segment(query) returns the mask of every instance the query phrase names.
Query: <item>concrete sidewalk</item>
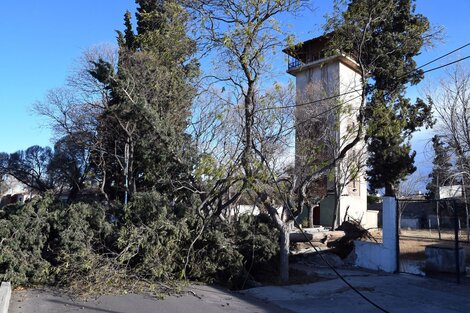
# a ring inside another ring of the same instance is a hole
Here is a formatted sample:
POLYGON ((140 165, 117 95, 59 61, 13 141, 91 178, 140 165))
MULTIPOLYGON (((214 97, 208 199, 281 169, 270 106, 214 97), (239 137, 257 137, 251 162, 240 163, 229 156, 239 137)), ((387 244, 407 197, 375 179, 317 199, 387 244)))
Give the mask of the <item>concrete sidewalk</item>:
MULTIPOLYGON (((382 274, 356 270, 339 270, 347 280, 367 297, 384 309, 389 312, 470 312, 470 286, 452 283, 421 277, 403 274, 382 274)), ((259 287, 243 291, 244 294, 250 295, 278 306, 297 313, 326 312, 379 312, 379 310, 363 299, 340 280, 336 279, 303 285, 277 286, 259 287)))
POLYGON ((132 294, 119 296, 103 296, 93 300, 81 301, 66 296, 59 290, 48 289, 42 290, 37 289, 13 292, 10 304, 10 313, 69 313, 73 312, 88 313, 181 313, 217 313, 221 312, 242 313, 278 313, 289 312, 274 305, 252 297, 208 286, 192 286, 188 288, 189 292, 181 296, 169 296, 162 301, 150 296, 132 294))

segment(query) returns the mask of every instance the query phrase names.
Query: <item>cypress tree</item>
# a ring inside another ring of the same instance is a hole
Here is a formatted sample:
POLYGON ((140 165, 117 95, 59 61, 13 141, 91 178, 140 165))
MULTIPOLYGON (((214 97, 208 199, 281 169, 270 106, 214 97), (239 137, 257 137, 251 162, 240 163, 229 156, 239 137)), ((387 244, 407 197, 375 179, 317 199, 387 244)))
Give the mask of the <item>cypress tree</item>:
POLYGON ((423 126, 432 126, 431 106, 418 98, 413 104, 405 95, 406 85, 417 85, 423 77, 423 71, 417 68, 414 57, 418 55, 426 39, 425 33, 429 28, 429 21, 425 16, 415 13, 415 0, 350 0, 345 12, 339 12, 339 5, 335 15, 330 19, 327 29, 334 31, 331 48, 335 51, 339 50, 355 58, 363 72, 363 81, 365 93, 365 106, 363 112, 366 128, 365 139, 368 145, 369 157, 367 163, 368 167, 367 174, 371 190, 385 188, 386 195, 394 195, 399 182, 416 170, 414 163, 415 152, 411 148, 409 141, 414 131, 423 126))
POLYGON ((444 186, 448 185, 452 182, 448 180, 452 175, 452 168, 451 159, 447 149, 444 144, 440 139, 436 134, 432 139, 433 149, 435 154, 433 162, 432 172, 428 175, 431 180, 426 187, 428 191, 427 196, 430 199, 435 199, 438 194, 438 188, 444 186))
POLYGON ((128 181, 128 192, 151 190, 165 192, 174 187, 176 181, 187 179, 191 168, 192 152, 189 136, 185 133, 190 117, 190 109, 195 92, 192 81, 197 77, 199 65, 193 57, 197 44, 186 35, 188 16, 185 10, 175 1, 159 1, 137 0, 136 31, 134 31, 130 12, 124 14, 124 32, 118 31, 119 58, 117 68, 113 68, 110 64, 100 60, 95 63, 95 67, 90 73, 99 81, 105 84, 109 92, 107 107, 102 116, 101 135, 107 147, 108 159, 106 163, 108 192, 120 194, 126 188, 124 181, 128 181))

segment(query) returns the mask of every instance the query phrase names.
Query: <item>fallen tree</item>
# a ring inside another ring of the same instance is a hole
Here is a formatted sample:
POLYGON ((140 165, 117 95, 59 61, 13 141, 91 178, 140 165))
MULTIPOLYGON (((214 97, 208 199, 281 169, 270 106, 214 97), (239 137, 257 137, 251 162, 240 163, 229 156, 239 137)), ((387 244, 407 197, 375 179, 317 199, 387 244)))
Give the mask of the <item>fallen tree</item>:
POLYGON ((290 241, 294 243, 297 242, 317 242, 326 243, 330 241, 338 240, 347 235, 342 231, 314 231, 304 230, 303 234, 301 231, 290 232, 289 237, 290 241))

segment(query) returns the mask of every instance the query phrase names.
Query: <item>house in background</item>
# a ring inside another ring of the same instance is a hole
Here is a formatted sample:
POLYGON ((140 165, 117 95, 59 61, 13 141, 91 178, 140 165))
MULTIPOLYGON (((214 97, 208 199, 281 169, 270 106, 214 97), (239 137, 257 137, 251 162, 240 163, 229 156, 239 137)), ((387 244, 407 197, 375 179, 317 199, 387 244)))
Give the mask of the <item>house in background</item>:
POLYGON ((23 203, 27 200, 33 198, 33 193, 31 189, 26 185, 19 181, 14 177, 10 175, 6 174, 1 177, 0 202, 0 207, 8 204, 20 202, 23 203))
POLYGON ((462 198, 464 195, 462 185, 453 185, 449 186, 440 186, 439 189, 439 199, 459 198, 462 198))
MULTIPOLYGON (((361 77, 357 63, 350 57, 343 55, 326 56, 325 52, 328 42, 328 34, 284 50, 289 59, 287 72, 296 78, 296 108, 295 112, 296 128, 295 166, 298 177, 304 177, 336 157, 341 149, 355 138, 357 134, 357 115, 361 102, 361 77)), ((336 167, 334 174, 314 183, 313 197, 317 194, 327 194, 314 212, 314 224, 326 226, 338 225, 344 220, 352 219, 361 221, 363 225, 376 226, 377 214, 368 218, 367 207, 367 186, 365 178, 364 166, 366 157, 364 140, 361 140, 336 167)))

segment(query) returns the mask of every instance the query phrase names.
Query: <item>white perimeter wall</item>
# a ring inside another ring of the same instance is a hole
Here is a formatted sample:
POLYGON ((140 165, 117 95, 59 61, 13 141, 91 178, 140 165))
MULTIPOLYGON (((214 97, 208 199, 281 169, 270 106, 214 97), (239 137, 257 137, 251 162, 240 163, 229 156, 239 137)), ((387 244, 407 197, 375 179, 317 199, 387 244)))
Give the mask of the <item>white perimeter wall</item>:
POLYGON ((374 270, 378 270, 392 273, 397 271, 397 236, 396 213, 396 201, 394 197, 383 197, 383 243, 378 243, 362 241, 355 241, 356 265, 363 268, 374 270))

